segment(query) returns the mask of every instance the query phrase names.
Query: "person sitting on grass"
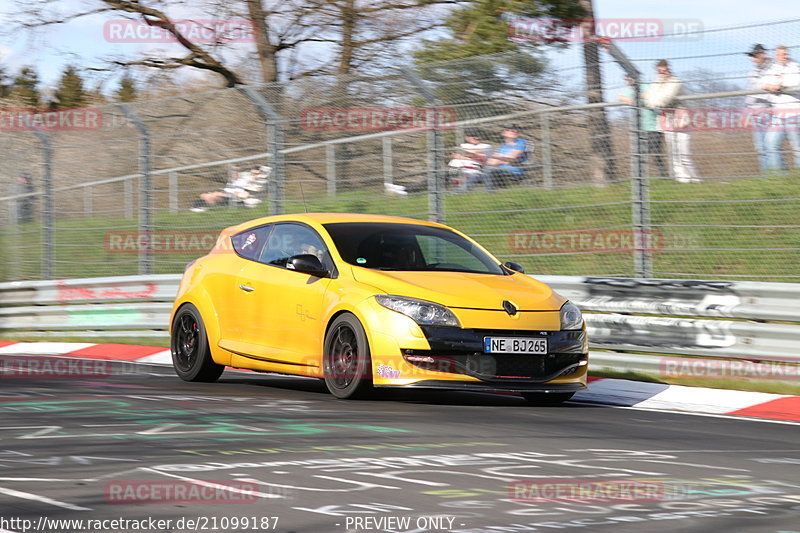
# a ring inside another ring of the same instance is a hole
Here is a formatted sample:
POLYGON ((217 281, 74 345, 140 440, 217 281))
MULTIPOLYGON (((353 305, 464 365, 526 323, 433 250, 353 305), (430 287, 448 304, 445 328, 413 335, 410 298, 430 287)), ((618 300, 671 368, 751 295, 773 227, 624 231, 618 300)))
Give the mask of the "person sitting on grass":
POLYGON ((239 172, 235 166, 231 174, 231 179, 224 188, 200 194, 198 198, 189 210, 193 212, 205 212, 211 207, 222 204, 224 200, 239 202, 246 207, 254 207, 263 202, 258 198, 253 197, 253 193, 259 192, 264 188, 271 169, 262 166, 253 168, 250 172, 239 172))

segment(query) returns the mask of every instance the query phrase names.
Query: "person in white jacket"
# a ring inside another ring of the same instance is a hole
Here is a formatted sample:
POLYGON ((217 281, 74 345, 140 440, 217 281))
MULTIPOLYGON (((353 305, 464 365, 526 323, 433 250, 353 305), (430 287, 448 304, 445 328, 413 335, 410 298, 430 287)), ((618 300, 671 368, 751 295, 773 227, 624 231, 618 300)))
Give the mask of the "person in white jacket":
POLYGON ((675 179, 679 182, 684 183, 699 182, 700 180, 690 152, 689 116, 682 104, 675 99, 682 92, 682 81, 671 72, 669 63, 663 59, 658 61, 656 65, 657 77, 643 94, 645 106, 660 112, 659 123, 664 135, 670 154, 670 162, 675 179))
POLYGON ((774 61, 764 74, 762 78, 762 88, 770 92, 770 100, 772 104, 773 119, 770 127, 765 136, 765 143, 768 154, 768 165, 770 170, 779 170, 783 168, 781 151, 784 138, 788 135, 794 156, 794 168, 800 168, 800 135, 798 119, 800 119, 800 100, 797 93, 787 92, 788 88, 800 86, 800 65, 789 58, 789 49, 782 45, 775 48, 774 61))

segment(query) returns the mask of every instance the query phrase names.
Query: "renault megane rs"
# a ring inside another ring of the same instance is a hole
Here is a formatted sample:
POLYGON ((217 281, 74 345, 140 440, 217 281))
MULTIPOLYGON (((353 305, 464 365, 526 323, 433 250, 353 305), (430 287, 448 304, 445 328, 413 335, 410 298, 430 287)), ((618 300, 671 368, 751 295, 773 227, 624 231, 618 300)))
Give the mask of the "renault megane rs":
POLYGON ((519 265, 499 261, 469 237, 442 224, 396 217, 350 214, 300 214, 262 218, 224 229, 211 253, 189 264, 183 276, 171 317, 171 349, 175 372, 186 381, 214 381, 228 367, 321 378, 336 398, 352 398, 374 387, 412 387, 483 391, 515 391, 533 403, 556 404, 566 400, 587 384, 588 343, 580 309, 544 284, 524 274, 519 265))

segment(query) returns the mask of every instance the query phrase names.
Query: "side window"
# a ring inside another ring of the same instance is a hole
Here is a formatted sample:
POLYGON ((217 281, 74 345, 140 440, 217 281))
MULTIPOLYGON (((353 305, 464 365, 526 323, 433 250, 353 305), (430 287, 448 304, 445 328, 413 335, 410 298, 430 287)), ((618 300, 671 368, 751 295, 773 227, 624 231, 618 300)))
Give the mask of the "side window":
POLYGON ((331 268, 332 266, 325 244, 316 232, 307 226, 289 223, 276 225, 260 255, 259 262, 275 266, 285 267, 289 258, 295 255, 306 254, 316 255, 323 264, 331 268))
POLYGON ((266 241, 273 226, 272 224, 250 229, 249 229, 232 236, 232 241, 233 247, 237 254, 247 259, 253 260, 257 260, 258 256, 266 241))

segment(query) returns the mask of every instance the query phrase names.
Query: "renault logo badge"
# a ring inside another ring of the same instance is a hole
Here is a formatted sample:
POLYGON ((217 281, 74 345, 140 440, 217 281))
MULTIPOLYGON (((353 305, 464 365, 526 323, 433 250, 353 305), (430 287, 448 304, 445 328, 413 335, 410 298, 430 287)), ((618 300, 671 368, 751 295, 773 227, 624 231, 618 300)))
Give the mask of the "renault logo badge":
POLYGON ((504 300, 502 303, 504 309, 507 313, 508 315, 513 316, 517 313, 517 307, 512 303, 510 301, 504 300))

